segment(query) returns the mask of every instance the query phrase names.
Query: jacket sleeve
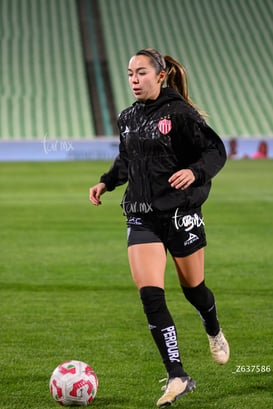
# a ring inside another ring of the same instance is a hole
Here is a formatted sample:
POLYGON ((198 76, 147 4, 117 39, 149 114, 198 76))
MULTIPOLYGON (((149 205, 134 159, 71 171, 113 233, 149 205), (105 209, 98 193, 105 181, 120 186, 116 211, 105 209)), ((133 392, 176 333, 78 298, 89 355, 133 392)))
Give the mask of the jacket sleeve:
POLYGON ((121 185, 127 182, 128 178, 128 158, 126 149, 125 144, 121 137, 119 147, 119 153, 108 172, 102 175, 99 181, 105 183, 107 191, 113 191, 116 187, 121 185))
POLYGON ((192 152, 188 154, 192 159, 189 164, 188 168, 192 170, 196 179, 193 185, 196 186, 200 186, 210 181, 222 168, 226 162, 227 156, 224 143, 214 130, 203 121, 199 122, 186 123, 184 128, 185 136, 188 142, 187 145, 192 152))

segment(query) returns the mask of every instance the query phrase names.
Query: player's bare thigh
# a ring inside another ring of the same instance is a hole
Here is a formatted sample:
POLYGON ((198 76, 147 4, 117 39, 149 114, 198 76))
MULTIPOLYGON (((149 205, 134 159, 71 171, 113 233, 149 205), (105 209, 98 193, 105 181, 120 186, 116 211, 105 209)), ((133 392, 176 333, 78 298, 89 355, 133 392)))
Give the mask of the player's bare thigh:
POLYGON ((173 257, 177 272, 179 280, 182 285, 186 287, 194 287, 200 284, 204 279, 204 248, 201 248, 192 254, 188 256, 184 257, 173 257))
POLYGON ((164 288, 164 274, 166 266, 166 252, 163 244, 158 242, 153 243, 148 243, 132 245, 128 247, 128 255, 130 267, 133 279, 138 289, 139 289, 145 286, 154 286, 164 288))

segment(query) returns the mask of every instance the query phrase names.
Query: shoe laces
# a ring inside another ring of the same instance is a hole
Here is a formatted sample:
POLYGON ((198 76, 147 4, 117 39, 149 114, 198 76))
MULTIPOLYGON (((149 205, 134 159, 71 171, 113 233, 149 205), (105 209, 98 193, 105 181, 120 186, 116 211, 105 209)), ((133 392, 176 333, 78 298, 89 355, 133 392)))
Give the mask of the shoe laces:
POLYGON ((159 379, 159 383, 161 383, 165 382, 165 385, 161 386, 161 390, 164 391, 167 389, 169 379, 170 378, 166 377, 164 378, 160 380, 159 379))
POLYGON ((212 341, 212 345, 213 349, 218 350, 224 350, 226 353, 226 344, 221 331, 214 337, 210 337, 211 341, 212 341))

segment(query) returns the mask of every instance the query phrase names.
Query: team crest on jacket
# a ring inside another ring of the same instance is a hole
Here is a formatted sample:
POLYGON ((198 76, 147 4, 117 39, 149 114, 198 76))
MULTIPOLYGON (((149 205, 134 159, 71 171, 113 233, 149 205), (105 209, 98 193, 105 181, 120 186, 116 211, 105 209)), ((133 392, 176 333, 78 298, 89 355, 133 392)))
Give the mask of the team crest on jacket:
POLYGON ((165 119, 161 119, 158 124, 159 131, 163 134, 166 135, 171 131, 172 127, 172 123, 170 119, 164 118, 165 119))

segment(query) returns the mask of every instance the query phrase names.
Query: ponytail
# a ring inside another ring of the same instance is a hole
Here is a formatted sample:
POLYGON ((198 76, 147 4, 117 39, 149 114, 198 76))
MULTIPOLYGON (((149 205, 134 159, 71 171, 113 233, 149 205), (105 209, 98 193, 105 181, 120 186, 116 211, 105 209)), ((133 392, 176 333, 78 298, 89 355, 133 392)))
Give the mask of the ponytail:
POLYGON ((188 78, 186 70, 184 66, 170 56, 166 55, 164 59, 166 63, 166 73, 167 73, 165 81, 167 86, 174 89, 181 94, 188 104, 197 110, 202 116, 206 116, 206 113, 198 109, 189 96, 188 91, 188 78))
POLYGON ((176 90, 180 94, 181 94, 188 104, 198 111, 202 116, 207 116, 205 112, 197 108, 190 98, 188 92, 188 83, 187 74, 186 70, 183 65, 168 55, 164 57, 161 54, 158 50, 151 48, 147 48, 139 51, 134 55, 144 55, 150 58, 151 62, 155 68, 157 74, 159 74, 162 70, 166 72, 166 77, 165 82, 167 86, 176 90))

